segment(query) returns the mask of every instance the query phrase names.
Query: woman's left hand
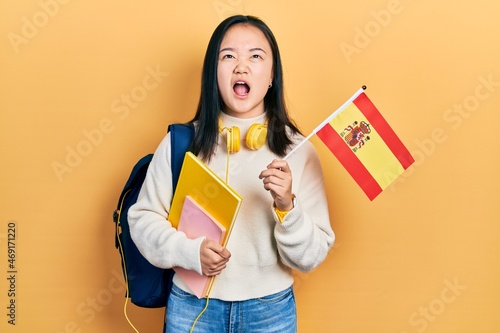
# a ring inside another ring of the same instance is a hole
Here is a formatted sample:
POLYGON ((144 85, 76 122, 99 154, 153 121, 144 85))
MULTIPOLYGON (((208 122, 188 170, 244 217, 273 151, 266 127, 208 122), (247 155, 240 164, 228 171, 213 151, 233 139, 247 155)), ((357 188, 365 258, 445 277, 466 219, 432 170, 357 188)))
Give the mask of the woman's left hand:
POLYGON ((277 208, 283 211, 288 211, 293 208, 292 195, 292 174, 288 164, 285 160, 273 160, 273 162, 267 166, 265 170, 260 173, 259 178, 263 180, 264 188, 270 192, 277 208))

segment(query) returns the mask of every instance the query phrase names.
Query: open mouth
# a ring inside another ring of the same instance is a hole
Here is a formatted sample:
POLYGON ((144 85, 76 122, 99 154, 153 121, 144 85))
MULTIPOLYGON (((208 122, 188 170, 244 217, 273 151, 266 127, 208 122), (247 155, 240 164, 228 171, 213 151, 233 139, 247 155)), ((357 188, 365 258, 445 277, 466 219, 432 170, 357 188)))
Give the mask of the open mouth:
POLYGON ((233 87, 234 92, 239 96, 245 96, 249 94, 250 88, 245 82, 239 81, 235 83, 235 84, 233 87))

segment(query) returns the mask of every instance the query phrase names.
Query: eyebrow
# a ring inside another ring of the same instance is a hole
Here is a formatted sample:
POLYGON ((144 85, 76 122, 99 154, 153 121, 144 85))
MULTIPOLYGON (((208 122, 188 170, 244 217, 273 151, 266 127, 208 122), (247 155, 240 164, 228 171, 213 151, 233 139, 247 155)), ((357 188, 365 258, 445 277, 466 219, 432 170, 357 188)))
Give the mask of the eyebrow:
MULTIPOLYGON (((262 51, 263 53, 267 54, 264 49, 257 47, 256 48, 252 48, 248 50, 251 52, 258 51, 262 51)), ((218 52, 220 53, 226 51, 230 51, 235 52, 235 49, 230 47, 228 47, 223 49, 222 49, 218 52)))

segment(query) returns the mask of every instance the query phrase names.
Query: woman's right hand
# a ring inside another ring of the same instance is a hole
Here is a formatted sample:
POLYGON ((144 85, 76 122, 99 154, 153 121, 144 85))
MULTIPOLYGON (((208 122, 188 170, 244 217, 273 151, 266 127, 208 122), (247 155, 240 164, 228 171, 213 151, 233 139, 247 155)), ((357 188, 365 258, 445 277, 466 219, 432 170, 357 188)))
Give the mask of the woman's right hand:
POLYGON ((200 253, 200 257, 203 275, 211 277, 212 276, 219 275, 226 266, 231 254, 228 250, 215 241, 205 239, 201 244, 200 253))

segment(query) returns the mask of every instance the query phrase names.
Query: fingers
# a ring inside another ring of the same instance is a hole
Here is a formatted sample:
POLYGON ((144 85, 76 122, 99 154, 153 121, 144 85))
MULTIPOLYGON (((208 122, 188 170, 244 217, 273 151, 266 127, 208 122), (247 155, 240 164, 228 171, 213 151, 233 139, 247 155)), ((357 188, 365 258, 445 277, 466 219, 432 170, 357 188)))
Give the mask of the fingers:
POLYGON ((284 160, 273 160, 267 167, 267 169, 262 172, 259 176, 261 179, 277 171, 280 171, 285 174, 291 174, 291 172, 288 163, 284 160))
POLYGON ((220 274, 227 264, 231 255, 229 251, 216 242, 209 240, 205 239, 201 244, 200 253, 200 257, 203 275, 210 276, 214 276, 220 274))
POLYGON ((260 173, 259 177, 263 182, 264 188, 270 192, 277 207, 282 210, 289 210, 293 208, 292 197, 292 174, 287 162, 283 160, 273 160, 273 162, 267 166, 267 168, 260 173))
POLYGON ((260 173, 259 178, 263 180, 264 186, 267 190, 275 190, 274 186, 275 187, 282 187, 284 188, 291 187, 291 183, 292 177, 289 167, 286 161, 275 160, 267 166, 267 168, 260 173))

